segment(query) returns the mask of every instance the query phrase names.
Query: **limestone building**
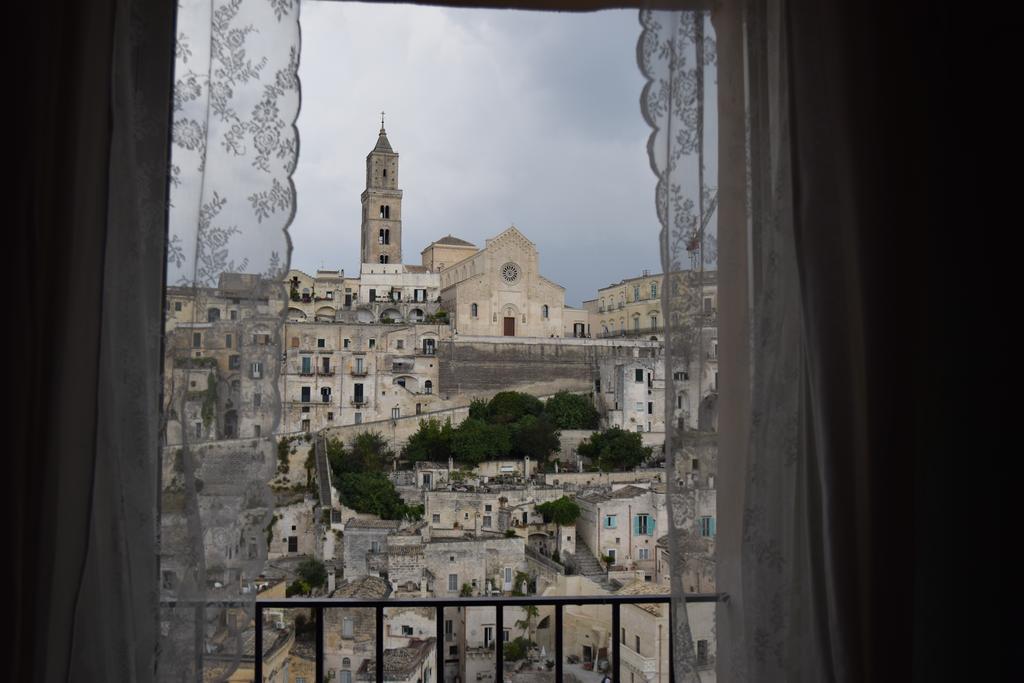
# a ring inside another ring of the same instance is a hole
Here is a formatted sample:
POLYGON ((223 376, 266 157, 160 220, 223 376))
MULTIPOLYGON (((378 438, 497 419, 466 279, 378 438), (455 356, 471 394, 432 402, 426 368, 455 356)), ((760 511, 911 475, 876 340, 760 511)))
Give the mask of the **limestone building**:
MULTIPOLYGON (((538 249, 514 225, 492 238, 487 240, 483 249, 463 260, 447 267, 441 273, 441 298, 443 307, 450 312, 455 330, 459 335, 542 337, 585 337, 587 332, 587 311, 565 306, 565 289, 540 274, 538 249)), ((437 253, 436 242, 429 251, 437 253)))

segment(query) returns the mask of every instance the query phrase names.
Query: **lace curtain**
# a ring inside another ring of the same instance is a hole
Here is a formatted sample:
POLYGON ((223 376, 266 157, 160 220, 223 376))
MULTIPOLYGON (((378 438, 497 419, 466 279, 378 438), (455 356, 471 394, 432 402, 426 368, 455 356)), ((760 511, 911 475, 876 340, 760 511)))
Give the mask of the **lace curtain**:
POLYGON ((191 319, 167 324, 164 394, 163 499, 161 522, 161 560, 162 600, 159 672, 160 680, 196 680, 198 666, 210 680, 227 680, 252 653, 244 631, 251 622, 253 592, 243 592, 237 577, 260 575, 267 553, 267 527, 274 514, 274 499, 268 483, 276 473, 276 449, 271 437, 280 419, 280 400, 276 383, 283 295, 280 280, 287 269, 291 246, 286 232, 296 209, 292 176, 299 151, 295 124, 300 100, 298 69, 300 41, 298 0, 185 0, 179 4, 176 35, 167 278, 170 293, 190 304, 191 319), (267 416, 263 424, 216 425, 212 433, 195 434, 189 416, 194 370, 187 341, 191 334, 220 335, 237 354, 229 384, 202 388, 226 404, 253 401, 253 394, 266 395, 267 416), (213 651, 206 652, 205 639, 226 624, 228 635, 213 651), (243 615, 203 603, 219 600, 241 602, 243 615), (270 334, 270 344, 256 341, 270 334))

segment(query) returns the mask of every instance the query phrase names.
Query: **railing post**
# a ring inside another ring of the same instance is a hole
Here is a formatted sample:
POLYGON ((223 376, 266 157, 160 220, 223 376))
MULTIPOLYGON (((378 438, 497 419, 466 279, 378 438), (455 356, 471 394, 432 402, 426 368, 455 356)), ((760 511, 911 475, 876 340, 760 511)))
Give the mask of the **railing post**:
POLYGON ((376 669, 375 676, 377 683, 384 683, 384 641, 383 637, 384 605, 379 603, 376 607, 375 640, 375 651, 376 655, 375 668, 376 669))
POLYGON ((446 646, 444 639, 444 607, 439 605, 435 607, 436 613, 436 622, 435 635, 437 643, 436 662, 435 666, 437 670, 435 681, 444 682, 444 661, 445 655, 444 650, 446 646))
POLYGON ((496 631, 495 637, 496 645, 496 683, 503 683, 504 679, 503 670, 503 648, 504 644, 503 623, 503 605, 499 603, 495 605, 496 631))
POLYGON ((612 680, 616 683, 620 681, 620 644, 621 638, 620 615, 620 605, 617 601, 611 604, 612 610, 612 680))
POLYGON ((254 676, 256 683, 262 683, 263 679, 263 631, 262 627, 263 617, 263 609, 259 602, 255 602, 255 609, 254 654, 254 676))
POLYGON ((319 605, 314 608, 314 614, 316 621, 315 661, 316 679, 317 683, 322 683, 324 680, 324 617, 325 611, 322 605, 319 605))
POLYGON ((563 679, 563 605, 560 603, 555 605, 555 680, 561 682, 563 679))
MULTIPOLYGON (((667 604, 667 609, 669 625, 669 680, 674 682, 674 635, 675 631, 674 624, 674 618, 672 600, 669 600, 667 604)), ((686 608, 684 601, 683 608, 686 608)))

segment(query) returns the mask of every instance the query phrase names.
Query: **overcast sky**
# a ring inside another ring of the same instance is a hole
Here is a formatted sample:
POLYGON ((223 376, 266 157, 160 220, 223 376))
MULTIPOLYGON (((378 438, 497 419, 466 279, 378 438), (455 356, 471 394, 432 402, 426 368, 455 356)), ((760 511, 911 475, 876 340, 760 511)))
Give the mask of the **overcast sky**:
POLYGON ((644 82, 634 60, 640 29, 636 10, 562 14, 326 2, 302 2, 300 150, 296 173, 297 211, 290 231, 293 243, 292 266, 310 272, 320 267, 358 273, 361 210, 359 198, 365 184, 365 157, 376 142, 382 109, 390 142, 400 157, 399 183, 403 192, 403 261, 418 264, 423 247, 448 233, 481 246, 513 222, 539 248, 541 273, 565 287, 569 306, 595 296, 597 288, 650 269, 660 271, 654 201, 655 178, 649 165, 645 146, 650 132, 640 113, 639 99, 644 82))

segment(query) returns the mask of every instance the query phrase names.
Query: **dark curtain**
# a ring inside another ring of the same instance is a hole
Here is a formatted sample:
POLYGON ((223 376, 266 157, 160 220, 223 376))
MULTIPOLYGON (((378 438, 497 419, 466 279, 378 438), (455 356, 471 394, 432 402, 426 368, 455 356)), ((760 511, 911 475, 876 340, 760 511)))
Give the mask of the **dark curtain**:
POLYGON ((17 3, 7 26, 18 37, 16 83, 7 92, 17 123, 9 133, 14 142, 15 222, 10 296, 14 307, 8 321, 17 353, 13 368, 13 456, 8 464, 6 502, 13 539, 8 551, 14 580, 8 609, 15 626, 10 681, 151 681, 156 639, 157 561, 157 425, 159 402, 168 117, 173 47, 173 4, 99 0, 93 2, 17 3))

